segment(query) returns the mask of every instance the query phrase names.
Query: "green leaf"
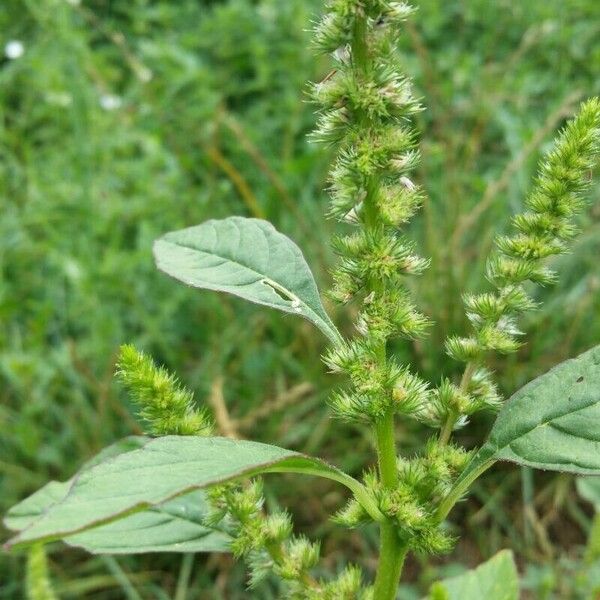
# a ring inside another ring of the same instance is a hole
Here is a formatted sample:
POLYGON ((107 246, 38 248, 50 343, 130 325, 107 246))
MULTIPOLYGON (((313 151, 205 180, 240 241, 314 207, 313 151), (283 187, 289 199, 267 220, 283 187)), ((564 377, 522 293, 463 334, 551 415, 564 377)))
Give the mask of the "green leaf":
POLYGON ((491 447, 497 460, 505 460, 537 468, 583 474, 600 474, 600 345, 572 360, 564 362, 519 390, 511 399, 496 421, 486 446, 491 447))
POLYGON ((91 553, 98 554, 129 554, 159 552, 177 552, 186 553, 209 552, 229 552, 230 537, 224 532, 206 525, 205 520, 210 507, 202 490, 197 490, 189 494, 178 497, 163 504, 65 538, 65 542, 70 545, 80 547, 91 553))
MULTIPOLYGON (((8 529, 14 531, 21 531, 29 526, 36 520, 52 505, 64 499, 73 483, 74 478, 64 482, 51 481, 37 491, 14 506, 7 513, 3 522, 8 529)), ((139 448, 147 442, 147 438, 140 436, 129 436, 105 448, 81 467, 79 474, 100 463, 111 458, 139 448)))
POLYGON ((486 442, 470 462, 440 506, 438 513, 441 518, 445 517, 453 505, 478 476, 499 459, 536 468, 587 475, 600 475, 600 345, 574 359, 566 361, 529 383, 513 395, 501 411, 486 442))
MULTIPOLYGON (((203 490, 198 490, 191 493, 112 522, 89 529, 85 532, 66 537, 63 540, 70 545, 80 547, 91 553, 102 554, 165 552, 224 552, 228 550, 229 537, 224 533, 205 524, 204 519, 209 509, 203 490)), ((4 520, 7 528, 16 531, 22 531, 39 519, 50 506, 64 500, 74 481, 70 480, 66 482, 51 482, 11 509, 4 520)))
MULTIPOLYGON (((109 459, 79 473, 73 480, 66 494, 59 500, 56 488, 47 488, 47 493, 55 499, 39 517, 28 524, 21 521, 18 526, 26 525, 7 545, 12 546, 63 538, 164 503, 183 494, 237 478, 272 472, 296 472, 328 478, 342 483, 351 489, 374 518, 380 519, 381 515, 370 495, 360 483, 337 469, 319 460, 288 450, 255 442, 233 440, 225 438, 207 438, 180 436, 167 436, 151 440, 146 439, 142 447, 109 459)), ((40 506, 39 497, 33 502, 30 496, 29 505, 40 506)), ((13 509, 11 518, 20 515, 13 509)))
POLYGON ((432 586, 429 597, 430 600, 519 600, 519 582, 517 569, 511 551, 505 550, 498 553, 492 558, 478 567, 463 574, 437 583, 432 586))
POLYGON ((312 274, 298 246, 286 236, 280 233, 267 221, 240 217, 231 217, 223 220, 212 220, 197 226, 169 233, 156 241, 154 245, 154 253, 157 267, 170 276, 192 287, 230 293, 255 303, 265 305, 289 313, 300 315, 312 322, 334 343, 341 342, 341 336, 328 316, 323 306, 312 274))

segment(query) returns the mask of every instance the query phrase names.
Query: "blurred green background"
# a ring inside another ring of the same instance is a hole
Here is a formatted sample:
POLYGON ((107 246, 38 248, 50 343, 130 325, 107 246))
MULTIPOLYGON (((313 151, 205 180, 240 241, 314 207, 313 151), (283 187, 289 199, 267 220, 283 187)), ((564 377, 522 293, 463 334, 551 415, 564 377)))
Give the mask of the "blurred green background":
MULTIPOLYGON (((228 408, 229 426, 242 435, 319 454, 358 474, 372 461, 367 432, 331 421, 324 401, 335 382, 317 359, 325 341, 306 323, 223 296, 186 290, 153 269, 151 241, 165 231, 232 214, 267 218, 302 247, 324 290, 332 257, 327 241, 336 226, 324 218, 329 151, 306 141, 316 119, 306 96, 306 83, 324 78, 331 65, 311 52, 309 28, 323 6, 316 0, 1 0, 0 29, 0 513, 50 479, 67 479, 82 461, 115 439, 139 430, 123 392, 113 383, 114 358, 120 343, 133 342, 178 373, 200 400, 228 408)), ((600 93, 600 2, 596 0, 465 0, 452 2, 418 0, 420 10, 399 41, 406 65, 428 110, 419 116, 423 155, 418 177, 430 196, 410 233, 433 262, 430 270, 415 282, 415 295, 437 325, 426 343, 397 345, 398 354, 433 381, 458 369, 443 354, 444 335, 466 330, 460 293, 484 288, 483 265, 495 235, 521 207, 541 153, 582 99, 600 93)), ((410 562, 402 598, 419 598, 434 578, 483 560, 502 547, 513 547, 524 575, 524 598, 596 598, 592 570, 581 561, 592 509, 577 498, 571 478, 498 467, 452 518, 463 538, 452 555, 427 565, 417 558, 410 562)), ((494 365, 506 394, 554 364, 600 342, 600 186, 594 186, 591 205, 573 253, 556 261, 561 283, 538 294, 544 308, 527 318, 528 343, 518 355, 494 365)), ((58 546, 51 548, 51 568, 61 598, 136 599, 122 582, 126 575, 144 599, 205 599, 272 598, 277 592, 270 581, 254 592, 246 590, 243 570, 226 557, 197 557, 187 595, 175 596, 181 558, 170 556, 106 559, 58 546)), ((269 502, 291 508, 301 532, 324 537, 325 566, 333 569, 346 558, 372 571, 376 532, 348 533, 326 522, 344 498, 332 483, 286 477, 268 480, 269 502)), ((23 560, 0 555, 0 598, 23 599, 23 560)), ((400 427, 404 452, 413 452, 425 438, 415 425, 400 427)), ((474 445, 490 423, 482 419, 463 435, 464 444, 474 445)), ((335 315, 342 328, 350 332, 352 307, 335 315)))

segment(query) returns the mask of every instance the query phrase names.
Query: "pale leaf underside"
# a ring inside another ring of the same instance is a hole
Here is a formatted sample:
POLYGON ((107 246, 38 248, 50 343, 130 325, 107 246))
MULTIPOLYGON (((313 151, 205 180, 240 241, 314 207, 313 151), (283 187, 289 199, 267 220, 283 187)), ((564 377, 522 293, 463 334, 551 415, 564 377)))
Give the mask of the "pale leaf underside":
POLYGON ((249 301, 301 316, 312 322, 334 343, 338 343, 342 338, 324 309, 312 274, 299 247, 286 236, 280 233, 268 221, 239 217, 230 217, 222 220, 210 220, 200 225, 168 233, 154 243, 154 253, 157 267, 170 276, 192 287, 229 293, 249 301))

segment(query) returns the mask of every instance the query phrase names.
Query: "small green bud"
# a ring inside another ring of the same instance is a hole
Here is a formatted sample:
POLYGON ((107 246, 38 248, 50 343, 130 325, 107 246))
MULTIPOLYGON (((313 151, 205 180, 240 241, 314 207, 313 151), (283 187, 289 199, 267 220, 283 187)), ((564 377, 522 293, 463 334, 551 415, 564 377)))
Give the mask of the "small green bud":
POLYGON ((353 566, 348 566, 332 581, 326 584, 322 590, 315 594, 314 600, 366 600, 362 586, 362 573, 359 567, 353 566))
POLYGON ((460 362, 468 362, 480 360, 486 350, 481 345, 476 338, 471 337, 467 338, 454 336, 447 339, 445 345, 447 354, 454 359, 460 362))
POLYGON ((501 407, 502 403, 502 398, 498 392, 496 384, 494 383, 490 373, 485 369, 477 369, 473 375, 467 387, 467 392, 471 398, 470 414, 483 409, 487 409, 495 411, 501 407))
POLYGON ((377 200, 380 213, 387 224, 393 227, 399 227, 409 221, 416 213, 419 209, 423 200, 423 196, 419 187, 415 186, 407 179, 403 182, 401 178, 399 183, 391 185, 389 184, 380 188, 377 200))
POLYGON ((494 350, 502 354, 507 354, 515 352, 523 345, 515 339, 515 335, 521 334, 510 326, 505 327, 501 324, 498 326, 486 325, 480 329, 477 334, 479 343, 485 348, 489 350, 494 350))
POLYGON ((417 413, 427 404, 430 391, 427 383, 414 374, 406 367, 397 374, 392 391, 392 398, 393 402, 392 406, 397 413, 412 414, 417 413))
POLYGON ((381 294, 372 294, 364 300, 363 309, 357 318, 357 329, 364 336, 370 339, 386 340, 391 337, 400 336, 412 339, 422 338, 432 323, 422 314, 416 310, 407 293, 401 290, 394 290, 381 294))
POLYGON ((265 535, 262 526, 261 520, 253 518, 241 523, 236 535, 232 539, 230 546, 232 553, 239 558, 245 556, 252 552, 257 551, 263 548, 265 544, 265 535))
POLYGON ((496 244, 501 251, 508 256, 519 258, 525 260, 539 260, 550 256, 564 253, 568 247, 559 239, 552 239, 545 235, 527 234, 519 234, 513 237, 499 236, 496 241, 496 244))

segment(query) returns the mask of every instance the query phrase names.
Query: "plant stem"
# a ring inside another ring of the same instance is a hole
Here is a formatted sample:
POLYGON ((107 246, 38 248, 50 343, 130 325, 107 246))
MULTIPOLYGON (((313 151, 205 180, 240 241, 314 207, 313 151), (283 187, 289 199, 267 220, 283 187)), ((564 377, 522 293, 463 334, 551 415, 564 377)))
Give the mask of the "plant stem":
POLYGON ((356 69, 364 72, 368 70, 368 55, 366 37, 367 22, 366 17, 361 18, 357 18, 355 23, 353 40, 352 41, 352 58, 356 69))
MULTIPOLYGON (((399 581, 407 550, 398 537, 395 525, 387 518, 380 523, 380 556, 375 580, 374 597, 378 600, 395 600, 399 581)), ((396 460, 396 445, 394 427, 394 414, 391 409, 374 425, 375 441, 377 451, 379 474, 381 482, 385 488, 392 490, 398 486, 398 474, 396 460)), ((363 17, 356 20, 352 45, 352 60, 357 73, 366 75, 371 68, 367 42, 367 19, 363 17)), ((363 218, 364 226, 368 229, 376 229, 380 220, 376 201, 379 185, 378 177, 369 177, 366 183, 366 193, 363 218)), ((385 286, 380 280, 372 279, 368 285, 370 292, 385 293, 385 286)), ((379 361, 384 365, 387 359, 385 341, 378 349, 377 354, 379 361)), ((368 127, 368 117, 363 113, 360 118, 368 127)))
POLYGON ((381 524, 380 533, 380 554, 374 589, 374 598, 378 600, 395 600, 400 578, 407 550, 398 537, 396 528, 389 520, 381 524))
POLYGON ((117 560, 113 556, 107 555, 99 557, 103 562, 120 586, 127 600, 142 600, 140 594, 138 593, 126 574, 121 567, 117 560))
POLYGON ((386 488, 393 489, 397 486, 398 480, 398 475, 396 461, 396 448, 394 430, 394 419, 393 414, 390 410, 375 426, 375 431, 379 470, 381 481, 386 488))
POLYGON ((458 416, 456 412, 452 411, 448 416, 446 420, 440 433, 439 442, 440 446, 445 446, 449 442, 456 420, 458 416))
MULTIPOLYGON (((446 445, 449 441, 456 422, 460 415, 455 410, 449 413, 440 433, 439 444, 442 446, 446 445)), ((459 389, 461 393, 465 393, 472 379, 477 367, 477 363, 470 361, 466 366, 462 376, 459 389)))
POLYGON ((190 553, 183 554, 174 600, 187 600, 190 579, 194 563, 195 555, 190 553))
MULTIPOLYGON (((380 554, 375 582, 374 597, 378 600, 393 600, 396 596, 399 581, 407 551, 398 537, 396 529, 391 520, 387 519, 380 524, 380 554)), ((394 416, 390 410, 375 426, 375 432, 379 471, 382 484, 389 489, 394 489, 398 482, 398 474, 396 462, 396 448, 394 432, 394 416)))

